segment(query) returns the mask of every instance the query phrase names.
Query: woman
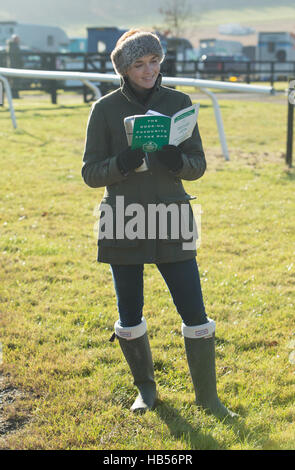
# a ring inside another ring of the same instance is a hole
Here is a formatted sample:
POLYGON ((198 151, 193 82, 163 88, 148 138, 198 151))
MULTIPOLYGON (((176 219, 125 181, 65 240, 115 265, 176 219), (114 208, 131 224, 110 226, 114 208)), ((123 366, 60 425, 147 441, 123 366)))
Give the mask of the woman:
POLYGON ((215 322, 207 317, 202 296, 195 249, 184 249, 182 234, 177 238, 170 236, 174 223, 169 219, 166 238, 160 236, 160 228, 163 221, 161 217, 156 221, 156 236, 127 237, 119 222, 127 224, 126 218, 122 219, 125 207, 134 204, 143 208, 143 213, 147 214, 148 205, 159 204, 167 208, 171 203, 176 207, 183 206, 189 209, 189 225, 193 218, 189 200, 194 199, 185 192, 181 180, 196 180, 205 173, 206 163, 197 124, 194 129, 192 136, 177 147, 169 145, 156 152, 144 154, 142 150, 133 150, 128 146, 124 123, 124 117, 145 114, 149 109, 170 116, 192 104, 188 95, 161 85, 160 65, 164 58, 162 46, 157 36, 153 33, 130 30, 121 37, 111 55, 114 68, 121 78, 120 88, 101 98, 94 104, 88 122, 82 172, 85 183, 93 188, 106 187, 101 209, 111 218, 115 227, 110 236, 103 236, 102 225, 98 242, 98 262, 110 263, 117 299, 119 319, 115 324, 115 333, 132 374, 139 393, 131 409, 140 412, 155 408, 157 396, 152 357, 148 338, 146 321, 143 316, 143 270, 146 263, 156 264, 170 291, 176 308, 182 319, 182 330, 189 367, 196 395, 196 404, 222 418, 235 415, 219 401, 216 389, 214 334, 215 322), (124 205, 116 212, 124 197, 124 205))

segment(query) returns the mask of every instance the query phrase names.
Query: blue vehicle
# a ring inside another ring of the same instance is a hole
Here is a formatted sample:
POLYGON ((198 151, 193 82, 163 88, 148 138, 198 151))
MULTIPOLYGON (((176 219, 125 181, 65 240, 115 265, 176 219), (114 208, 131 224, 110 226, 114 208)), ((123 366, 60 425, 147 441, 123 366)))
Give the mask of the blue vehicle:
POLYGON ((106 54, 110 54, 114 48, 119 37, 128 30, 123 30, 116 27, 89 27, 87 29, 88 37, 88 41, 87 52, 92 53, 106 54))
MULTIPOLYGON (((96 53, 109 55, 115 47, 118 40, 127 30, 125 29, 120 29, 116 27, 87 27, 88 39, 88 43, 87 52, 92 53, 96 53)), ((158 33, 156 33, 159 37, 163 47, 165 53, 167 49, 167 41, 166 37, 158 33)))
POLYGON ((88 42, 86 38, 71 38, 70 41, 70 43, 68 47, 68 52, 78 53, 83 52, 81 53, 86 53, 87 51, 87 42, 88 42))

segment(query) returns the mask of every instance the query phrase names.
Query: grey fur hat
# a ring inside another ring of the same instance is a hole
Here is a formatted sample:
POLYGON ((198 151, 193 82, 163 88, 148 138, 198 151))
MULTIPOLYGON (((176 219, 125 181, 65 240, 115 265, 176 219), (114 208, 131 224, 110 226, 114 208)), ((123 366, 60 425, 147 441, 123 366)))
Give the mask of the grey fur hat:
POLYGON ((157 55, 160 59, 161 63, 164 59, 165 55, 162 46, 158 37, 156 34, 149 32, 144 32, 136 31, 136 32, 128 36, 124 40, 124 36, 120 38, 111 54, 111 59, 115 70, 117 74, 124 76, 128 68, 139 58, 149 54, 157 55))

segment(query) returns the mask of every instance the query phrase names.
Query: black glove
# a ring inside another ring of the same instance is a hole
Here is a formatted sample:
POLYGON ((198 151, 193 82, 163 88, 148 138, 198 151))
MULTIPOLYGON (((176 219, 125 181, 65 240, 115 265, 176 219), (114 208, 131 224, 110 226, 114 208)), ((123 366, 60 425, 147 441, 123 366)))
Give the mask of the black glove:
POLYGON ((157 152, 157 156, 160 162, 164 165, 170 170, 175 171, 177 171, 181 169, 183 165, 183 162, 181 156, 181 152, 178 147, 177 147, 173 145, 166 145, 161 148, 161 150, 157 152))
POLYGON ((128 148, 118 154, 117 159, 117 164, 122 174, 126 174, 131 170, 133 170, 139 167, 143 163, 144 155, 143 151, 140 149, 136 149, 132 150, 130 146, 128 148))

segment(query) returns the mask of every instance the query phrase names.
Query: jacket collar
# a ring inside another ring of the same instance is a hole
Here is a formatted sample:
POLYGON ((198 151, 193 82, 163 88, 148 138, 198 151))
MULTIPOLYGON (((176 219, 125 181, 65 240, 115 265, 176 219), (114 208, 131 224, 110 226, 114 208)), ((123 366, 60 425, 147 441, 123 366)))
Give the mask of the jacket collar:
POLYGON ((143 104, 138 98, 132 89, 125 77, 120 77, 120 88, 122 93, 128 100, 141 106, 145 108, 153 99, 157 94, 159 92, 162 80, 162 76, 163 75, 159 74, 156 81, 154 86, 148 98, 147 102, 143 104))

